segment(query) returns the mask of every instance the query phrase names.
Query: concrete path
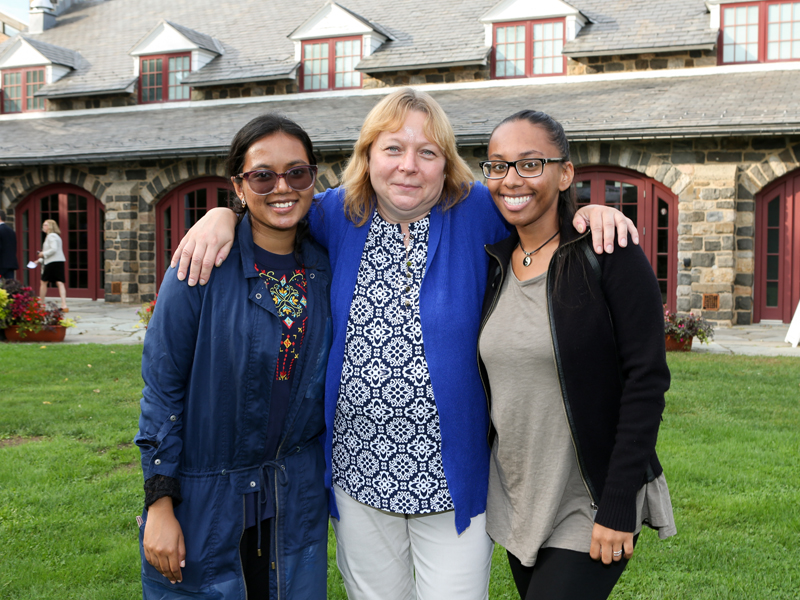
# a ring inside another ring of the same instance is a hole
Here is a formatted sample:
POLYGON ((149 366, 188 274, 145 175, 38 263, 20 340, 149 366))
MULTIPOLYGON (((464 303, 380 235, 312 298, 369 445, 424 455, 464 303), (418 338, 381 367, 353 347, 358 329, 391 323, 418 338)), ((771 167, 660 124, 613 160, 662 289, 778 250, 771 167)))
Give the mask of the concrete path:
MULTIPOLYGON (((135 344, 142 343, 146 329, 138 324, 137 312, 141 306, 80 299, 69 299, 70 311, 67 316, 77 320, 77 326, 67 330, 65 343, 135 344)), ((755 325, 716 329, 713 343, 706 345, 694 341, 692 352, 704 353, 779 356, 794 356, 800 358, 800 347, 794 348, 784 340, 788 330, 788 324, 769 322, 755 325)))

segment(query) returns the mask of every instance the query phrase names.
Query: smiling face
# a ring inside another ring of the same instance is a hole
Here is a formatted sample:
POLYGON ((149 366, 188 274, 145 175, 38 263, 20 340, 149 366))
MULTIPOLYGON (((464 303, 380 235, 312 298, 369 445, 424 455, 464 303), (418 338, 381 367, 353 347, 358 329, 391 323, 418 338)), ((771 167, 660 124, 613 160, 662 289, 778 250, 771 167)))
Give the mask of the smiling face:
MULTIPOLYGON (((306 215, 313 201, 314 187, 301 191, 291 190, 283 176, 278 181, 273 192, 265 197, 253 193, 247 182, 232 178, 237 196, 246 201, 251 219, 254 242, 261 247, 281 254, 287 240, 292 240, 298 224, 306 215)), ((278 173, 283 173, 295 166, 309 164, 309 158, 301 141, 282 132, 278 132, 259 139, 249 147, 246 153, 242 173, 260 169, 268 169, 278 173)))
MULTIPOLYGON (((519 229, 539 230, 543 233, 553 233, 558 227, 558 192, 568 189, 574 176, 573 163, 546 163, 542 176, 534 178, 521 178, 513 167, 509 169, 504 179, 490 179, 485 181, 494 201, 504 218, 519 229)), ((491 137, 488 148, 489 160, 515 161, 526 158, 557 158, 562 155, 558 148, 550 139, 546 130, 525 120, 507 122, 497 128, 491 137)))
POLYGON ((442 149, 426 137, 424 129, 426 117, 424 113, 411 110, 399 131, 382 133, 374 140, 369 153, 369 174, 371 183, 376 195, 379 214, 389 222, 400 223, 416 221, 425 216, 437 203, 442 193, 446 161, 442 149))

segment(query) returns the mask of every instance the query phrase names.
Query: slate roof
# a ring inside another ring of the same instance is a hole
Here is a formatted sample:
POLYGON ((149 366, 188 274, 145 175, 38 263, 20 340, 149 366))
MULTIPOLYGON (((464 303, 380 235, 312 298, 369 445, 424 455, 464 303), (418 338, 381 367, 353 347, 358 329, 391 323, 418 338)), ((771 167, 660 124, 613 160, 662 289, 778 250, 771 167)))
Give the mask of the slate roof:
MULTIPOLYGON (((208 40, 213 37, 222 46, 223 54, 184 80, 196 86, 292 77, 296 66, 293 43, 287 36, 324 6, 325 0, 122 0, 85 0, 58 16, 57 26, 40 34, 25 36, 78 52, 86 59, 74 72, 42 90, 49 96, 78 96, 91 93, 110 93, 126 89, 133 80, 133 61, 127 52, 163 19, 208 40)), ((499 0, 340 0, 339 5, 378 27, 393 38, 359 63, 359 70, 371 72, 426 68, 432 65, 463 64, 485 64, 490 50, 485 44, 484 25, 479 21, 499 0)), ((656 48, 713 45, 717 33, 705 30, 709 20, 703 0, 569 0, 592 21, 564 50, 577 54, 656 48)))
MULTIPOLYGON (((546 111, 563 124, 571 140, 628 139, 741 135, 800 135, 800 80, 795 69, 686 76, 625 79, 586 76, 575 82, 512 85, 452 86, 426 86, 452 119, 460 145, 485 144, 494 125, 505 116, 527 107, 546 111)), ((304 126, 320 150, 346 150, 351 148, 366 114, 382 96, 383 92, 358 94, 309 94, 261 98, 256 102, 237 101, 189 103, 145 111, 131 107, 105 111, 67 112, 36 118, 0 120, 0 165, 94 162, 184 156, 224 155, 234 133, 253 117, 268 112, 281 112, 304 126)))
POLYGON ((220 53, 221 49, 217 44, 213 37, 165 19, 165 22, 174 28, 183 35, 190 41, 195 44, 200 48, 216 53, 220 53))
POLYGON ((26 34, 21 34, 10 39, 9 42, 0 47, 0 57, 9 49, 17 39, 24 40, 52 63, 65 66, 72 68, 77 68, 83 61, 80 54, 71 49, 47 43, 35 38, 31 37, 26 34))
POLYGON ((657 1, 633 0, 569 0, 569 3, 590 19, 591 23, 582 29, 573 41, 567 43, 562 52, 567 55, 580 56, 603 54, 623 54, 638 50, 680 48, 714 48, 719 31, 710 29, 710 16, 703 1, 693 0, 661 0, 657 1))

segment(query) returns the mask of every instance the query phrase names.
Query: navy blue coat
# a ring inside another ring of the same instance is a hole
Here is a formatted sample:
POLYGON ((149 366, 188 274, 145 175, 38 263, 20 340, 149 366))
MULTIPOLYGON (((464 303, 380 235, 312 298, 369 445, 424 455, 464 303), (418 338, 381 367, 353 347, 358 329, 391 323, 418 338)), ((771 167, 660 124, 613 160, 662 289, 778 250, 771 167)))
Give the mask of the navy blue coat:
MULTIPOLYGON (((269 597, 292 600, 316 600, 326 595, 327 500, 324 484, 324 456, 320 436, 325 427, 323 408, 325 374, 332 335, 329 298, 331 273, 326 253, 312 241, 305 241, 300 250, 308 284, 308 320, 303 352, 296 367, 293 390, 277 456, 264 459, 270 399, 282 330, 275 305, 254 267, 253 242, 249 219, 242 220, 228 260, 214 270, 207 285, 192 287, 176 279, 176 268, 167 271, 145 340, 142 367, 144 383, 139 432, 135 440, 141 451, 144 479, 159 474, 179 479, 184 500, 175 509, 186 543, 186 567, 182 569, 183 582, 173 585, 141 556, 144 599, 184 598, 187 593, 200 598, 246 599, 239 547, 245 519, 244 495, 254 490, 274 495, 276 512, 272 540, 265 540, 276 564, 269 597)), ((140 527, 140 551, 144 528, 140 527)))

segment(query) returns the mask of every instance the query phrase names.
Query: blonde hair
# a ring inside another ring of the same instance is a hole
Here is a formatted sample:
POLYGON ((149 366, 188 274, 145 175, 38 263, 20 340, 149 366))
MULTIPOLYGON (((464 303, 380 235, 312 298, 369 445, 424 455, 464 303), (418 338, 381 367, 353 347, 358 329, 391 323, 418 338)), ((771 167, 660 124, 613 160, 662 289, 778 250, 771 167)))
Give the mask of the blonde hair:
POLYGON ((446 161, 444 169, 444 184, 441 196, 437 203, 444 212, 465 199, 475 178, 465 160, 458 155, 454 132, 447 116, 439 104, 427 93, 408 88, 402 88, 385 97, 368 114, 363 124, 352 154, 342 174, 341 183, 345 190, 344 209, 346 217, 358 226, 365 224, 376 205, 375 192, 370 182, 369 165, 369 154, 373 143, 382 132, 394 132, 400 129, 411 111, 421 112, 426 115, 424 130, 426 137, 442 150, 446 161))
POLYGON ((43 222, 44 225, 49 225, 50 233, 55 233, 60 235, 60 229, 58 225, 55 220, 50 219, 48 219, 43 222))

